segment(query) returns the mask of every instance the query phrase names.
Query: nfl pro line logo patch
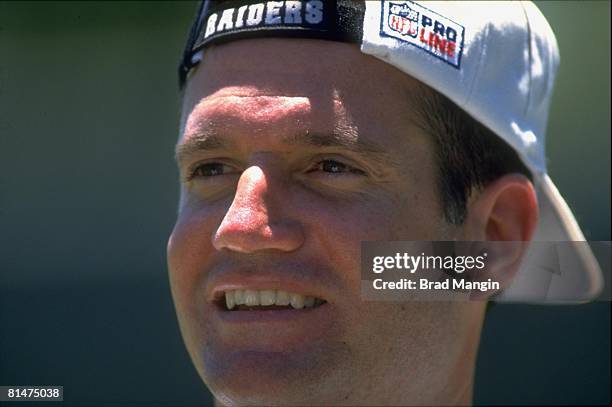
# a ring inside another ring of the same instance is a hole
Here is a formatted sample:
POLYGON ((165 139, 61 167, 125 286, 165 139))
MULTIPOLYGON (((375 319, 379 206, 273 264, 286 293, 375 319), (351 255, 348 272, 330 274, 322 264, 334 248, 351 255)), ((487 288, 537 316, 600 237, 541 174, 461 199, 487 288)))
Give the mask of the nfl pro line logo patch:
POLYGON ((393 1, 383 0, 381 10, 381 22, 380 35, 395 38, 401 41, 411 44, 459 69, 460 65, 464 38, 464 27, 448 18, 411 1, 393 1))

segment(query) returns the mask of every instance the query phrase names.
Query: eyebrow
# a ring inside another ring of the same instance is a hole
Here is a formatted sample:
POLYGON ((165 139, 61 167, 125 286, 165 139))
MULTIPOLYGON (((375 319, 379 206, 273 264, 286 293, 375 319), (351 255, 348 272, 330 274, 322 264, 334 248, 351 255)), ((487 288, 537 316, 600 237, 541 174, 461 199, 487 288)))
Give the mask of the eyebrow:
MULTIPOLYGON (((309 132, 287 136, 282 139, 283 143, 289 146, 297 148, 318 148, 327 147, 346 150, 359 155, 364 155, 369 160, 377 164, 397 165, 397 159, 393 158, 379 143, 369 141, 359 137, 355 129, 338 127, 332 133, 319 133, 309 132)), ((185 162, 192 156, 201 152, 219 150, 228 150, 236 147, 236 143, 221 136, 212 129, 207 129, 193 136, 185 143, 176 145, 175 152, 175 159, 178 164, 185 162)))
POLYGON ((197 135, 190 137, 188 142, 184 143, 178 143, 175 147, 175 161, 180 164, 188 159, 189 157, 202 151, 209 151, 225 149, 230 147, 229 143, 221 137, 215 133, 210 131, 200 132, 197 135))

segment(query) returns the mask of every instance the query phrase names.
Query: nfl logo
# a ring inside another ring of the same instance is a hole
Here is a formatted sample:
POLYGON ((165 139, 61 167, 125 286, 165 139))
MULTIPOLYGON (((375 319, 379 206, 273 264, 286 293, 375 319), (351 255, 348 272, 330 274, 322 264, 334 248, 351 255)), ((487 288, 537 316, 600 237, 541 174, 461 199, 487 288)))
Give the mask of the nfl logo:
POLYGON ((388 24, 389 28, 402 34, 403 35, 407 35, 416 38, 418 30, 418 17, 419 13, 411 8, 406 4, 390 3, 388 19, 388 24))

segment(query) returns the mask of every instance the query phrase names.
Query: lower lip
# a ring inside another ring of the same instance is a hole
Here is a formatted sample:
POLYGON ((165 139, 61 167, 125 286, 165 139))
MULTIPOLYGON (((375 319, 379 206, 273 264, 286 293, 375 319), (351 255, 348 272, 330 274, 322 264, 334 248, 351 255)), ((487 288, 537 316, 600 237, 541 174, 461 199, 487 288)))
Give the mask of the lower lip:
POLYGON ((229 311, 220 307, 215 307, 213 318, 214 331, 221 340, 235 349, 248 349, 264 351, 281 351, 296 350, 306 344, 322 340, 328 340, 337 335, 341 325, 334 306, 326 303, 314 308, 275 310, 251 310, 229 311))
POLYGON ((314 323, 322 317, 326 315, 326 310, 330 305, 326 303, 312 308, 293 309, 261 310, 254 309, 248 310, 240 310, 230 311, 223 308, 218 308, 217 316, 224 322, 231 323, 281 323, 290 321, 303 320, 304 324, 308 324, 309 320, 314 323))

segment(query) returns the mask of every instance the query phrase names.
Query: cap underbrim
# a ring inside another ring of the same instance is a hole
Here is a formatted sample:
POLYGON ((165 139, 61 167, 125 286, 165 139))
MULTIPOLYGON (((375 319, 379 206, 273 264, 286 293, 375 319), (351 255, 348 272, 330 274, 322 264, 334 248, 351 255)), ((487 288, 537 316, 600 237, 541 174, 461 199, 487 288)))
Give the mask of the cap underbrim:
POLYGON ((602 291, 604 284, 601 269, 578 224, 569 207, 548 175, 543 174, 534 178, 534 184, 538 198, 540 217, 536 232, 520 268, 511 285, 496 297, 494 301, 551 304, 585 302, 595 299, 602 291), (543 250, 542 246, 548 244, 548 249, 543 250))

